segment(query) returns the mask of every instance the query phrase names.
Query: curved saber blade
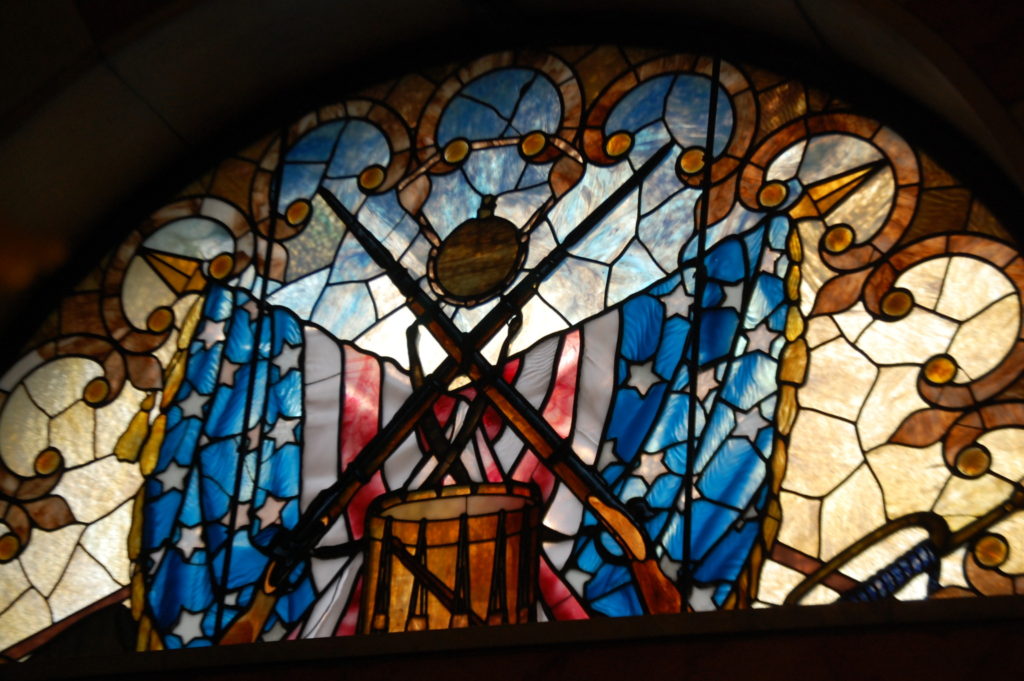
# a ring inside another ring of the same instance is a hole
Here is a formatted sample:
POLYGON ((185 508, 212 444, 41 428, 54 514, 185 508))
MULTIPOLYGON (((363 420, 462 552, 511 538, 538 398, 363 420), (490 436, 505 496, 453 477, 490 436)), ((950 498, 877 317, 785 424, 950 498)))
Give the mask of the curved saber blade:
POLYGON ((940 560, 963 545, 979 537, 992 526, 1017 511, 1024 509, 1024 487, 1018 486, 1004 501, 956 532, 950 532, 945 520, 935 513, 925 512, 912 514, 895 519, 848 547, 797 585, 784 600, 785 605, 798 604, 813 588, 838 570, 850 560, 877 543, 901 530, 920 526, 928 531, 929 537, 916 545, 858 585, 841 594, 841 601, 872 601, 892 596, 916 576, 937 566, 940 560))

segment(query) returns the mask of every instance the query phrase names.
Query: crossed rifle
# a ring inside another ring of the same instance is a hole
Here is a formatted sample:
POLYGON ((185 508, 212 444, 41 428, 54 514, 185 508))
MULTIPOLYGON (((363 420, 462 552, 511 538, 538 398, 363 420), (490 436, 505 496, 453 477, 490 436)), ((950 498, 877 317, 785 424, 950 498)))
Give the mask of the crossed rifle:
POLYGON ((569 445, 519 392, 506 382, 498 369, 482 356, 481 349, 507 324, 516 322, 524 305, 534 296, 543 280, 568 256, 570 250, 627 197, 666 157, 674 143, 665 144, 549 252, 467 335, 457 328, 373 234, 330 192, 321 187, 317 193, 338 216, 376 264, 384 270, 405 298, 410 308, 447 353, 446 359, 428 376, 417 380, 418 385, 390 420, 355 457, 336 482, 317 494, 293 529, 280 535, 271 548, 272 559, 248 610, 238 617, 223 634, 220 643, 254 642, 296 567, 316 546, 362 485, 368 482, 419 423, 457 375, 467 374, 511 427, 574 495, 588 508, 623 549, 643 603, 649 613, 680 612, 682 599, 673 582, 662 573, 651 542, 630 516, 625 507, 575 455, 569 445))

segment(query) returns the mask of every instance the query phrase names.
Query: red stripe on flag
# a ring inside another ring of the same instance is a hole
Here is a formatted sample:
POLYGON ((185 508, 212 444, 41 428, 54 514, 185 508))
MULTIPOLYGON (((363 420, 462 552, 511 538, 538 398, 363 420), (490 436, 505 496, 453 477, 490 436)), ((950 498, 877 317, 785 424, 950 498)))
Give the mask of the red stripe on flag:
POLYGON ((357 626, 359 618, 361 601, 361 594, 363 586, 363 578, 359 576, 353 588, 347 608, 336 629, 335 636, 349 636, 357 633, 357 626))
POLYGON ((546 557, 541 556, 539 578, 541 596, 556 620, 570 620, 589 619, 589 615, 570 590, 562 581, 555 572, 546 557))
POLYGON ((341 467, 343 471, 378 431, 378 422, 381 382, 381 372, 379 362, 372 356, 362 353, 350 346, 344 346, 344 401, 342 427, 339 432, 341 459, 341 467))
POLYGON ((577 384, 580 346, 580 332, 576 330, 565 336, 555 376, 554 387, 544 407, 543 416, 559 435, 564 438, 569 436, 572 425, 574 402, 577 384))
POLYGON ((358 540, 364 535, 364 527, 367 507, 373 499, 387 491, 380 471, 377 471, 369 481, 361 486, 351 500, 346 508, 352 538, 358 540))

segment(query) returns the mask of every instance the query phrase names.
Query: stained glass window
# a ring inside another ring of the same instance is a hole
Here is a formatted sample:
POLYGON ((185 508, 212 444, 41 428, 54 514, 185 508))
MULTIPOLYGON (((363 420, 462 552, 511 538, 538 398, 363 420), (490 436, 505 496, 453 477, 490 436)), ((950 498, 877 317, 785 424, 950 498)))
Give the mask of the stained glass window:
POLYGON ((1022 295, 1024 264, 1004 229, 969 188, 893 130, 824 91, 760 68, 705 56, 603 46, 503 52, 398 78, 317 110, 226 158, 155 211, 66 296, 0 382, 0 646, 9 660, 22 658, 74 620, 109 604, 130 604, 140 650, 574 619, 824 603, 1015 594, 1024 589, 1024 439, 1022 295))

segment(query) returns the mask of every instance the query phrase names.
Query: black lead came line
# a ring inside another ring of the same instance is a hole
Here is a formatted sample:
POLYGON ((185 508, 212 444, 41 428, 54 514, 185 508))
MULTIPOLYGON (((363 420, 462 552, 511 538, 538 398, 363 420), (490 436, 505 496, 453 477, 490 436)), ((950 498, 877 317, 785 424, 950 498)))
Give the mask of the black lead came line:
MULTIPOLYGON (((701 183, 701 205, 698 218, 697 233, 697 252, 695 260, 695 282, 690 331, 690 354, 688 366, 690 395, 688 410, 686 474, 684 480, 684 500, 682 562, 682 592, 684 601, 688 603, 693 587, 693 569, 691 553, 692 527, 693 480, 697 445, 696 441, 697 399, 697 381, 700 368, 700 341, 703 298, 707 281, 704 259, 706 254, 706 231, 708 226, 713 163, 720 74, 720 58, 716 55, 712 60, 711 89, 709 100, 707 133, 704 152, 705 160, 704 174, 701 183)), ((684 286, 684 277, 681 272, 680 286, 684 286)))

